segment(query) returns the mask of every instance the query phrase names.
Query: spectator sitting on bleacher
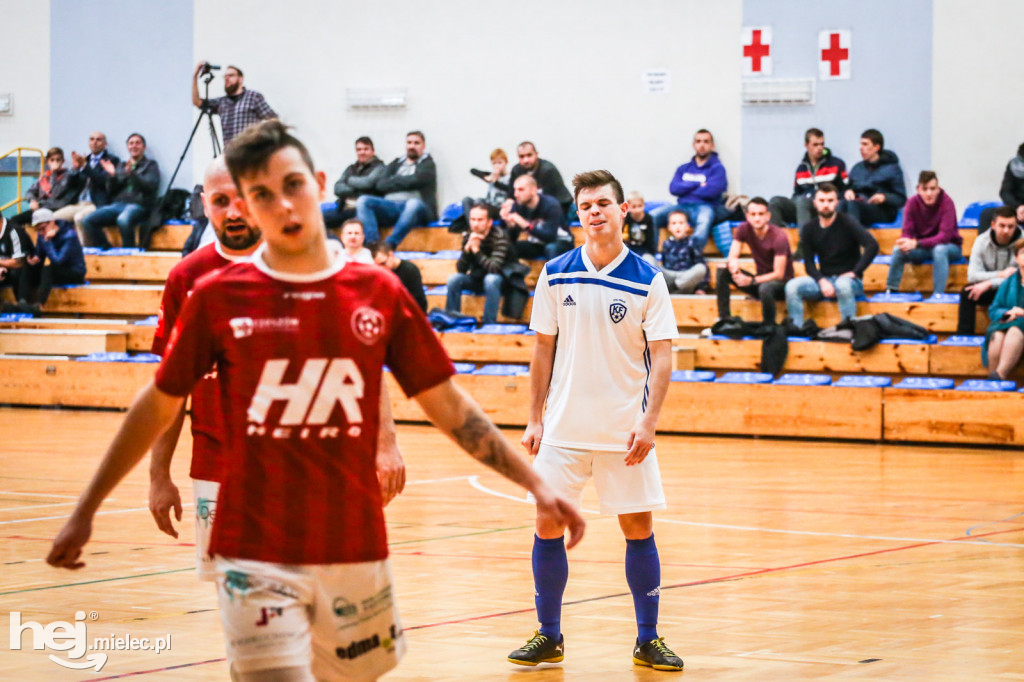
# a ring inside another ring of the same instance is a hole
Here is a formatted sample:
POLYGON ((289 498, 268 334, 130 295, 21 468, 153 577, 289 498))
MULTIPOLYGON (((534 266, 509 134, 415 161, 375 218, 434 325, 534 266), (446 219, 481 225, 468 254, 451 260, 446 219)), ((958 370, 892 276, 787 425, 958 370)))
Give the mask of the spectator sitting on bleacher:
POLYGON ((12 223, 23 226, 31 224, 33 213, 40 208, 44 208, 56 211, 77 201, 79 190, 79 178, 73 178, 64 166, 64 155, 62 149, 54 147, 46 151, 45 162, 47 168, 26 192, 26 196, 29 200, 29 210, 23 212, 11 217, 12 223))
POLYGON ((623 226, 623 241, 627 247, 653 265, 657 265, 656 255, 659 248, 659 229, 655 227, 653 217, 646 212, 644 198, 639 191, 632 191, 626 196, 629 207, 623 226))
POLYGON ((105 170, 102 164, 106 162, 116 167, 121 160, 107 150, 107 139, 104 133, 97 131, 90 133, 89 142, 90 154, 83 156, 72 150, 72 165, 69 171, 69 180, 81 189, 76 202, 65 206, 54 213, 57 220, 73 221, 82 238, 85 239, 82 225, 85 218, 98 208, 110 203, 110 186, 111 177, 105 170))
MULTIPOLYGON (((486 195, 482 201, 490 211, 492 219, 497 218, 503 204, 512 194, 512 187, 511 174, 508 168, 508 158, 503 149, 497 148, 489 155, 492 168, 490 172, 477 169, 471 169, 471 174, 485 181, 488 187, 486 195)), ((463 201, 463 213, 467 216, 473 205, 480 202, 467 197, 463 201)))
POLYGON ((1017 270, 1013 255, 1013 244, 1024 235, 1024 231, 1017 224, 1014 207, 1002 206, 995 210, 990 230, 980 233, 971 247, 967 278, 969 283, 961 292, 958 313, 957 335, 975 335, 977 305, 990 306, 1000 285, 1017 270))
MULTIPOLYGON (((701 128, 695 133, 693 141, 694 156, 686 163, 677 168, 669 187, 669 192, 677 198, 677 203, 660 208, 651 213, 658 228, 666 226, 668 215, 675 210, 684 210, 694 230, 694 241, 702 251, 711 235, 711 228, 727 217, 728 212, 724 205, 724 194, 728 184, 726 171, 714 149, 714 140, 711 132, 701 128)), ((728 225, 722 225, 713 235, 715 244, 723 255, 728 254, 732 239, 732 233, 728 225)))
POLYGON ((935 171, 921 171, 916 194, 905 205, 901 236, 896 240, 892 254, 887 281, 887 291, 898 291, 906 261, 917 263, 932 259, 933 293, 944 293, 947 284, 950 262, 962 258, 962 238, 959 233, 956 210, 952 198, 941 189, 935 171))
MULTIPOLYGON (((1004 205, 1016 209, 1016 218, 1018 225, 1024 227, 1024 143, 1018 147, 1017 154, 1007 163, 999 192, 1000 198, 1004 205)), ((995 208, 986 208, 980 213, 978 231, 979 235, 988 229, 993 219, 995 208)))
POLYGON ((574 245, 573 237, 565 225, 565 217, 560 204, 552 195, 539 193, 536 179, 531 174, 525 174, 516 179, 513 185, 514 201, 510 206, 508 202, 503 206, 500 216, 507 225, 515 253, 518 258, 532 258, 543 257, 545 261, 549 260, 572 249, 574 245))
POLYGON ((342 225, 340 239, 347 259, 351 261, 371 265, 376 263, 370 250, 364 246, 365 241, 364 228, 361 222, 356 217, 348 220, 342 225))
MULTIPOLYGON (((510 175, 510 182, 513 187, 517 179, 522 175, 529 174, 535 179, 540 192, 556 199, 566 217, 570 214, 573 201, 572 195, 566 187, 561 175, 557 168, 552 162, 540 158, 534 144, 529 141, 524 141, 517 146, 518 163, 512 169, 510 175)), ((506 200, 506 206, 510 200, 506 200)))
MULTIPOLYGON (((115 223, 121 234, 123 248, 133 248, 136 243, 135 228, 147 218, 155 202, 160 182, 160 171, 156 161, 145 156, 146 144, 144 137, 138 133, 132 133, 126 141, 130 156, 128 160, 115 164, 108 160, 101 160, 100 167, 109 176, 108 185, 112 199, 109 205, 98 208, 83 220, 82 224, 88 243, 106 249, 111 247, 102 227, 115 223)), ((144 249, 148 246, 149 234, 144 228, 140 242, 144 249)))
MULTIPOLYGON (((23 229, 4 217, 0 213, 0 288, 10 287, 16 301, 24 297, 22 284, 23 272, 27 256, 33 255, 35 251, 31 241, 23 229)), ((6 304, 3 312, 20 312, 15 308, 11 308, 17 304, 6 304)))
POLYGON ((662 244, 662 255, 661 266, 670 294, 690 294, 695 293, 706 294, 709 283, 709 269, 701 248, 699 248, 694 237, 694 229, 690 226, 686 211, 674 210, 668 216, 668 236, 662 244))
POLYGON ((769 203, 772 224, 782 226, 791 224, 802 225, 814 218, 814 194, 819 185, 826 182, 833 184, 842 194, 847 176, 845 162, 832 154, 830 149, 825 146, 824 132, 817 128, 810 128, 805 133, 805 147, 806 153, 796 169, 792 197, 774 196, 769 203))
POLYGON ((990 324, 987 330, 982 355, 983 362, 990 370, 990 379, 1006 380, 1018 363, 1024 350, 1024 287, 1022 287, 1022 275, 1024 275, 1024 238, 1014 242, 1013 247, 1016 271, 1001 284, 989 309, 990 324))
POLYGON ((334 185, 334 193, 336 197, 335 207, 323 210, 325 225, 328 229, 336 229, 346 221, 356 216, 356 199, 365 194, 374 195, 377 180, 383 175, 385 168, 383 161, 376 156, 372 139, 367 136, 361 136, 355 142, 356 161, 345 169, 340 178, 334 185))
POLYGON ((365 230, 366 239, 373 244, 380 240, 379 225, 395 227, 387 240, 395 248, 414 227, 427 225, 437 214, 436 165, 431 155, 425 151, 425 135, 419 131, 411 131, 406 136, 406 156, 393 159, 375 183, 375 191, 383 196, 362 195, 356 202, 356 214, 365 230))
POLYGON ((730 248, 726 267, 718 269, 716 277, 716 293, 719 319, 730 317, 730 285, 761 301, 763 323, 772 323, 776 322, 776 301, 782 301, 785 296, 785 284, 794 277, 793 263, 789 241, 785 232, 779 227, 770 223, 769 203, 760 197, 755 197, 748 202, 746 209, 746 221, 734 229, 734 240, 730 248), (744 243, 748 245, 755 264, 755 273, 751 274, 740 269, 739 259, 741 247, 744 243))
POLYGON ((884 147, 884 137, 878 130, 868 129, 861 134, 860 153, 863 160, 854 165, 849 174, 848 180, 849 188, 845 191, 844 199, 839 205, 839 212, 850 214, 860 225, 869 226, 878 223, 891 223, 895 221, 900 208, 905 204, 907 198, 903 174, 897 155, 884 147))
MULTIPOLYGON (((468 290, 485 296, 482 322, 489 325, 496 322, 500 304, 504 278, 503 271, 507 263, 513 259, 512 245, 508 235, 502 227, 494 225, 486 205, 478 203, 469 210, 469 230, 463 236, 460 256, 456 264, 456 271, 447 279, 447 294, 446 309, 457 313, 461 312, 461 302, 462 292, 468 290)), ((523 178, 518 182, 523 182, 531 178, 523 178)))
POLYGON ((838 195, 835 186, 825 182, 816 190, 815 203, 817 218, 801 227, 799 233, 800 249, 803 255, 807 275, 790 280, 785 286, 785 295, 788 314, 795 326, 802 327, 804 317, 803 300, 819 301, 823 298, 837 298, 841 320, 848 320, 856 315, 856 298, 864 293, 861 277, 878 252, 878 243, 870 232, 849 215, 837 212, 838 195))
POLYGON ((33 212, 32 225, 37 231, 36 254, 27 256, 22 278, 22 298, 18 305, 19 311, 39 315, 54 285, 82 284, 85 280, 86 268, 82 246, 72 224, 65 221, 56 221, 51 210, 43 208, 33 212))
POLYGON ((384 240, 373 245, 371 251, 375 264, 393 271, 421 309, 425 313, 427 309, 427 302, 423 287, 422 274, 419 269, 414 263, 398 258, 392 246, 384 240))

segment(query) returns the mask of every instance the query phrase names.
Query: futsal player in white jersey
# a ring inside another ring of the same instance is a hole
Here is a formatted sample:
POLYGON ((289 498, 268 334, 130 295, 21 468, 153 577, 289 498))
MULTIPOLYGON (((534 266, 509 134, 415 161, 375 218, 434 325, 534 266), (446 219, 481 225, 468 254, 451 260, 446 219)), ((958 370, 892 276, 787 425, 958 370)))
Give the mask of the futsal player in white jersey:
MULTIPOLYGON (((676 672, 684 665, 657 634, 660 564, 653 533, 653 511, 666 506, 654 448, 655 427, 671 376, 671 344, 678 332, 664 274, 624 246, 621 229, 628 210, 620 183, 607 171, 583 172, 572 180, 585 238, 584 245, 547 262, 536 287, 530 328, 537 332, 531 367, 530 414, 522 442, 535 457, 534 469, 548 485, 579 505, 585 481, 593 475, 602 514, 616 514, 626 541, 625 569, 637 616, 638 632, 633 651, 633 663, 676 672)), ((533 555, 536 606, 541 626, 524 646, 510 653, 508 661, 522 665, 559 662, 564 658, 564 639, 560 630, 561 602, 568 574, 563 525, 538 510, 533 555)))

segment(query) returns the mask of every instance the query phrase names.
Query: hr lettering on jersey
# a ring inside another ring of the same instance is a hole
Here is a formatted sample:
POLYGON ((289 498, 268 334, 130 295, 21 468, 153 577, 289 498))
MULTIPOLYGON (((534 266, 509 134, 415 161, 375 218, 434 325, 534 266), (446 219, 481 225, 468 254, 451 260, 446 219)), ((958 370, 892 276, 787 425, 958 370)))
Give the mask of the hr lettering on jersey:
POLYGON ((248 422, 247 435, 269 435, 274 438, 289 438, 296 435, 302 438, 337 438, 341 431, 338 427, 326 425, 336 405, 340 405, 346 421, 349 425, 347 435, 354 437, 360 436, 363 417, 359 402, 364 395, 365 382, 357 366, 351 358, 310 358, 305 361, 296 383, 285 383, 283 379, 289 367, 289 359, 272 359, 265 362, 257 387, 247 411, 248 422), (268 412, 276 401, 286 402, 277 424, 266 424, 268 412))

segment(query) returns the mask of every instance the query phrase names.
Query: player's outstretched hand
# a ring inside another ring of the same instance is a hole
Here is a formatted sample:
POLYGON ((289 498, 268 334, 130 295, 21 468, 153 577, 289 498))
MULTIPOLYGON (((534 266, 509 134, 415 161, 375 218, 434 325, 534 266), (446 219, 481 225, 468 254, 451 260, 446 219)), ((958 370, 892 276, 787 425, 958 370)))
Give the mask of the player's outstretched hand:
POLYGON ((529 422, 526 427, 521 442, 531 456, 537 456, 543 433, 543 426, 541 422, 529 422))
POLYGON ((578 510, 566 499, 553 493, 549 488, 543 486, 533 492, 538 510, 538 517, 542 513, 555 522, 568 528, 570 536, 565 548, 570 549, 579 543, 584 535, 586 523, 578 510))
POLYGON ((641 463, 647 456, 653 447, 654 443, 654 430, 642 422, 639 423, 631 430, 627 444, 628 452, 624 461, 627 466, 631 466, 641 463))
POLYGON ((149 495, 149 509, 159 529, 163 532, 175 538, 179 537, 178 533, 173 524, 170 517, 170 511, 173 507, 176 520, 181 523, 182 517, 182 505, 179 490, 169 478, 161 481, 151 480, 149 495))
POLYGON ((91 535, 91 519, 82 521, 73 516, 59 532, 46 559, 47 563, 55 567, 75 570, 84 567, 85 563, 79 560, 82 553, 82 549, 88 541, 91 535))
POLYGON ((403 491, 406 481, 406 470, 404 460, 396 444, 392 447, 379 446, 376 461, 378 481, 380 485, 382 500, 382 506, 386 506, 395 497, 403 491))

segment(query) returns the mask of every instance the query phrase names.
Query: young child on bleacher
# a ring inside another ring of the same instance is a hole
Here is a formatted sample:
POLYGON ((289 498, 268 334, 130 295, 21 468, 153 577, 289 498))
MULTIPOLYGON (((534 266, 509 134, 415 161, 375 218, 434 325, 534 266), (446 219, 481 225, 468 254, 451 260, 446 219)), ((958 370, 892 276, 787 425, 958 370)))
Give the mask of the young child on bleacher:
POLYGON ((707 294, 709 287, 709 270, 705 257, 692 238, 694 231, 688 221, 686 213, 681 210, 671 211, 668 220, 669 235, 662 245, 662 258, 661 265, 670 293, 690 294, 694 293, 707 294))
POLYGON ((655 226, 652 216, 646 212, 644 198, 638 191, 632 191, 626 197, 629 205, 629 209, 623 227, 623 241, 631 250, 652 264, 657 264, 656 255, 658 250, 659 232, 655 226))

